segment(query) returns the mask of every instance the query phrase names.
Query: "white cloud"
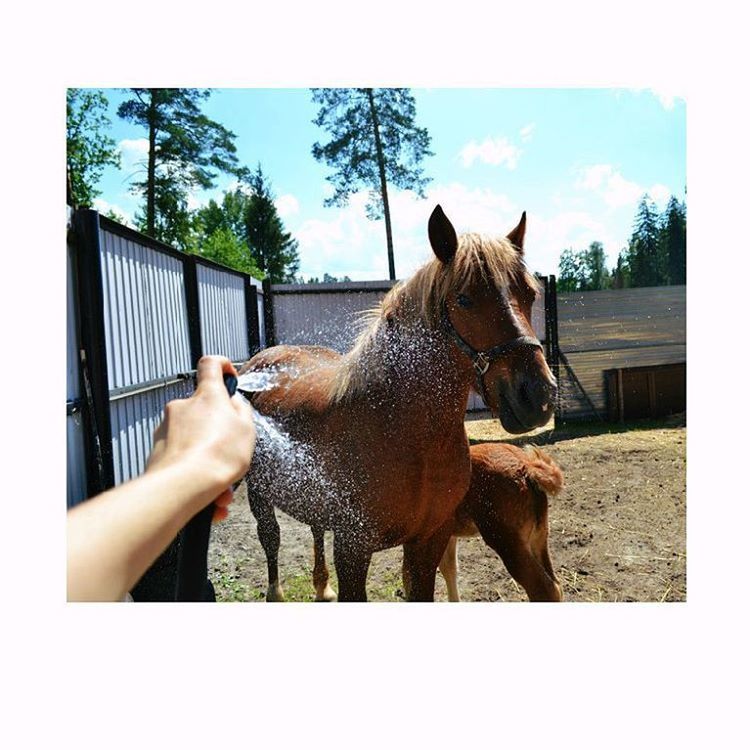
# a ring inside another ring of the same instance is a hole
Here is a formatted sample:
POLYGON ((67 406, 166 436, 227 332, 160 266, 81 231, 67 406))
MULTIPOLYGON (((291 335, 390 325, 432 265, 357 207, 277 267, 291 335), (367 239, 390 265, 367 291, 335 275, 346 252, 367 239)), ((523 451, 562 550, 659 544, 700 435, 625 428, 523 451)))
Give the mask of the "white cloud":
POLYGON ((116 204, 112 204, 100 198, 96 198, 93 202, 93 208, 101 214, 105 215, 111 211, 124 219, 124 223, 128 226, 135 228, 132 213, 116 204))
MULTIPOLYGON (((426 200, 420 199, 411 191, 393 191, 389 193, 394 241, 396 271, 399 278, 406 278, 432 256, 427 236, 427 221, 436 204, 440 204, 459 232, 471 230, 496 234, 506 234, 518 222, 521 212, 505 195, 485 189, 471 188, 459 183, 437 185, 428 190, 426 200)), ((305 277, 320 276, 326 272, 335 276, 347 275, 356 280, 388 278, 388 268, 384 222, 368 220, 365 209, 369 196, 366 190, 352 196, 347 207, 331 210, 331 218, 327 220, 306 220, 298 228, 290 227, 294 237, 299 241, 301 272, 305 277)))
POLYGON ((461 149, 459 157, 464 167, 470 167, 476 161, 495 166, 500 166, 504 165, 511 170, 515 169, 522 151, 504 136, 493 138, 487 138, 480 144, 473 140, 468 143, 461 149))
POLYGON ((280 217, 284 219, 296 214, 299 212, 299 203, 296 197, 291 194, 285 194, 278 197, 274 202, 274 204, 280 217))
POLYGON ((121 159, 121 169, 129 176, 133 172, 139 169, 144 168, 149 149, 149 141, 145 138, 139 139, 124 139, 119 142, 117 146, 121 159))
POLYGON ((613 235, 608 225, 595 216, 585 211, 562 211, 547 218, 535 215, 529 216, 526 245, 527 262, 531 268, 545 274, 558 272, 559 257, 563 249, 571 247, 576 250, 587 248, 592 241, 602 242, 608 259, 608 265, 613 266, 623 243, 622 239, 613 235))
POLYGON ((523 127, 520 132, 521 142, 525 143, 531 140, 534 131, 536 127, 536 123, 530 123, 523 127))
POLYGON ((644 194, 648 194, 660 208, 667 204, 670 194, 669 188, 659 182, 648 187, 627 179, 610 164, 598 164, 581 169, 579 177, 575 184, 580 189, 593 191, 599 193, 606 205, 613 209, 636 204, 644 194))

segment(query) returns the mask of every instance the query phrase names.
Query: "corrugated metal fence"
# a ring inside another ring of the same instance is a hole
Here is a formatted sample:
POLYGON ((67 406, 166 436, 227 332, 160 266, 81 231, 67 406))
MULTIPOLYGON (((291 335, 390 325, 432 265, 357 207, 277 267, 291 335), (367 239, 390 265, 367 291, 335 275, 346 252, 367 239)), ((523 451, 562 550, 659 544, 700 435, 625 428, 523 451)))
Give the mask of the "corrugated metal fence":
POLYGON ((68 506, 143 472, 151 448, 153 432, 161 419, 166 401, 191 395, 196 361, 205 353, 221 354, 240 363, 265 344, 263 325, 263 292, 260 282, 248 276, 180 252, 89 211, 78 211, 71 217, 72 229, 68 243, 68 506))

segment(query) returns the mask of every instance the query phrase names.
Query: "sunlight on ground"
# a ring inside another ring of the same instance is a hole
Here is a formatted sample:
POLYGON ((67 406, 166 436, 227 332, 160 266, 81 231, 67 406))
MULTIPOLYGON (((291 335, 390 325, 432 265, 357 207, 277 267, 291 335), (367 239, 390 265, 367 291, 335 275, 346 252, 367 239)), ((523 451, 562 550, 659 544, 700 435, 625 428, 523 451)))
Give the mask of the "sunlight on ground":
MULTIPOLYGON (((465 426, 467 434, 470 440, 475 441, 498 441, 518 437, 509 433, 503 429, 498 419, 492 418, 489 412, 476 412, 478 413, 467 414, 465 420, 465 426)), ((525 434, 524 437, 531 437, 554 429, 554 417, 550 422, 542 427, 525 434)))

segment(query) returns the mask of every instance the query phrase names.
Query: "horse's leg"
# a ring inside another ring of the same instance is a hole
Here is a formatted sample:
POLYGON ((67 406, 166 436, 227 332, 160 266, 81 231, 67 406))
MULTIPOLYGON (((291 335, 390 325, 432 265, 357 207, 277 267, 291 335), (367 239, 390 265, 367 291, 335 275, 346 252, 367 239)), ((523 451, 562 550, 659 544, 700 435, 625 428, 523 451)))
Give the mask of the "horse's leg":
POLYGON ((549 574, 542 563, 533 552, 530 538, 517 530, 508 528, 500 529, 497 524, 489 525, 476 521, 485 542, 498 553, 509 573, 525 590, 530 601, 562 601, 561 590, 553 574, 549 574))
POLYGON ((556 576, 549 552, 548 540, 549 532, 548 512, 545 504, 541 517, 533 530, 529 540, 529 545, 532 553, 535 559, 543 568, 546 574, 545 581, 551 580, 552 584, 550 591, 551 601, 562 601, 562 589, 556 576), (554 595, 556 592, 557 598, 554 595))
POLYGON ((446 582, 448 595, 449 602, 460 602, 460 597, 457 582, 458 561, 457 560, 457 536, 451 536, 439 564, 439 569, 446 582))
POLYGON ((324 530, 321 526, 311 526, 314 544, 314 558, 313 581, 316 593, 315 601, 322 602, 329 602, 336 601, 336 594, 329 584, 329 572, 326 564, 325 555, 324 530))
POLYGON ((339 590, 338 597, 338 602, 367 602, 366 584, 368 571, 371 559, 371 553, 361 550, 345 541, 345 534, 338 532, 334 532, 334 564, 336 569, 339 590))
POLYGON ((266 602, 277 602, 284 601, 283 591, 279 583, 278 562, 278 553, 280 545, 280 528, 274 510, 273 505, 254 493, 249 479, 247 485, 249 504, 252 512, 257 522, 257 534, 266 556, 268 571, 268 587, 266 597, 266 602))
POLYGON ((453 518, 445 525, 429 539, 420 543, 411 542, 403 545, 405 577, 409 581, 407 599, 409 601, 434 601, 434 592, 437 569, 453 530, 453 518))

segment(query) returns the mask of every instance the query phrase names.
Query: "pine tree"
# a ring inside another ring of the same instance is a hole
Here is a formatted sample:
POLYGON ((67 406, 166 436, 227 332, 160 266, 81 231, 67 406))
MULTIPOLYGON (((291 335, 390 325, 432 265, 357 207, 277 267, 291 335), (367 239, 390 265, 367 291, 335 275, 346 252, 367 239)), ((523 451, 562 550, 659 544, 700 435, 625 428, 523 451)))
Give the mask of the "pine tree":
POLYGON ((606 259, 604 249, 601 242, 595 241, 590 244, 589 248, 584 255, 585 279, 585 288, 589 290, 599 290, 611 287, 611 279, 606 267, 606 259))
POLYGON ((558 269, 557 288, 560 293, 580 291, 583 281, 583 274, 582 259, 580 253, 575 252, 572 248, 568 248, 562 251, 558 269))
POLYGON ((101 91, 71 88, 66 91, 66 122, 67 166, 69 193, 68 200, 72 205, 80 207, 90 207, 100 194, 96 186, 105 167, 109 165, 119 167, 120 161, 115 142, 105 132, 112 125, 107 115, 108 100, 101 91))
POLYGON ((134 96, 120 105, 118 115, 124 119, 142 126, 147 130, 149 143, 145 177, 134 184, 134 190, 144 196, 145 206, 140 218, 145 233, 163 241, 184 245, 187 239, 184 229, 190 224, 186 198, 191 190, 212 188, 218 172, 241 174, 236 156, 235 135, 218 123, 205 116, 200 109, 200 104, 211 95, 209 90, 189 89, 152 89, 134 88, 129 90, 134 96))
POLYGON ((634 287, 657 286, 666 283, 666 265, 664 261, 659 235, 659 226, 657 210, 648 195, 643 195, 638 207, 633 234, 631 238, 628 254, 628 264, 630 272, 631 283, 634 287))
POLYGON ((249 200, 248 195, 238 188, 234 191, 226 192, 220 204, 211 199, 207 205, 195 210, 192 214, 192 231, 189 244, 185 249, 193 253, 251 275, 259 279, 263 279, 263 273, 259 268, 247 243, 244 216, 249 200))
POLYGON ((313 156, 335 170, 328 178, 334 188, 334 195, 324 202, 329 206, 345 206, 351 194, 362 188, 369 190, 368 215, 370 219, 385 218, 386 236, 390 279, 395 279, 395 269, 388 185, 415 191, 420 197, 424 197, 424 188, 429 180, 424 176, 421 161, 433 153, 429 151, 430 137, 426 129, 417 127, 415 123, 416 110, 413 96, 408 89, 332 88, 328 89, 313 89, 313 101, 321 107, 314 123, 328 131, 332 139, 324 145, 315 142, 312 149, 313 156))
POLYGON ((681 285, 686 283, 686 207, 672 195, 663 215, 660 236, 662 248, 662 254, 666 260, 668 284, 681 285))
POLYGON ((285 231, 273 200, 273 196, 259 165, 256 171, 250 176, 248 183, 252 193, 248 200, 244 215, 246 232, 245 237, 258 267, 274 284, 293 281, 299 269, 298 243, 285 231))
POLYGON ((617 289, 623 289, 631 286, 630 276, 630 272, 628 264, 628 248, 623 248, 618 255, 617 263, 612 272, 612 288, 617 289))

